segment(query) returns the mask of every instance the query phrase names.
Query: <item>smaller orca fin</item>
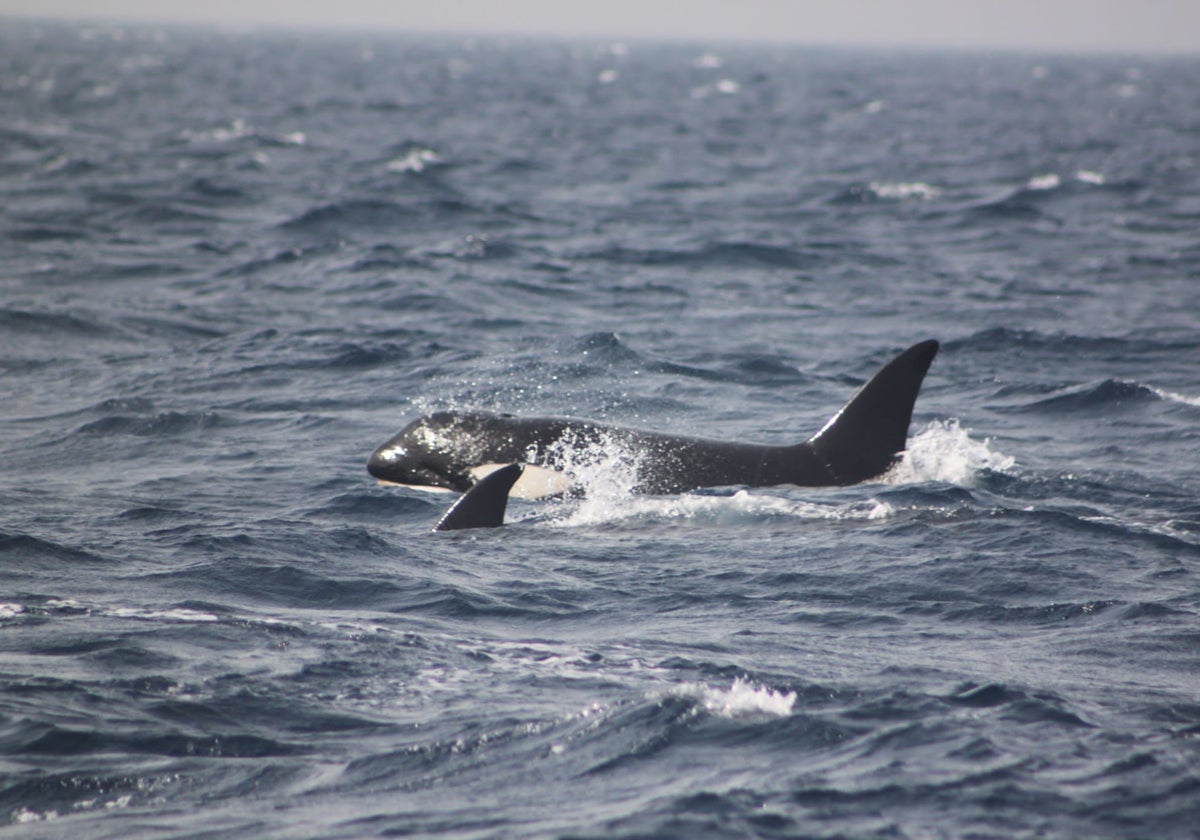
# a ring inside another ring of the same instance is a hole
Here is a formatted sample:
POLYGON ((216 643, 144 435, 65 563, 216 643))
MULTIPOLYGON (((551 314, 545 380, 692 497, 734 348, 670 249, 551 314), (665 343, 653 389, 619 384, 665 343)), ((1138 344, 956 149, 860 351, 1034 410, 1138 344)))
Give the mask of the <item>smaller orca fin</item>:
POLYGON ((497 527, 502 526, 510 491, 523 472, 524 466, 519 463, 513 463, 492 472, 480 480, 460 497, 442 517, 432 530, 439 531, 497 527))
POLYGON ((928 340, 909 347, 885 365, 803 446, 811 448, 838 485, 847 485, 864 481, 886 472, 905 448, 914 404, 925 376, 939 348, 937 340, 928 340))

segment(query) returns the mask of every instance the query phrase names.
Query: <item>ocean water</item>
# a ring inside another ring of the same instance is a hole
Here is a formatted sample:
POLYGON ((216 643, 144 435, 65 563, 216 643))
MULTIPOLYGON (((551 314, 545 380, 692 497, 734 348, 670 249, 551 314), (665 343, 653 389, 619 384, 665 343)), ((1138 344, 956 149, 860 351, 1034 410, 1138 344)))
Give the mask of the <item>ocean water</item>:
POLYGON ((53 25, 0 20, 0 822, 12 837, 1194 837, 1200 814, 1200 64, 1196 59, 864 52, 775 47, 222 32, 53 25), (511 505, 505 529, 430 534, 452 497, 375 484, 365 458, 408 420, 439 407, 580 416, 684 434, 775 444, 805 439, 891 354, 926 337, 943 341, 918 401, 905 460, 882 481, 846 488, 716 488, 677 497, 631 496, 627 464, 579 459, 586 499, 511 505))

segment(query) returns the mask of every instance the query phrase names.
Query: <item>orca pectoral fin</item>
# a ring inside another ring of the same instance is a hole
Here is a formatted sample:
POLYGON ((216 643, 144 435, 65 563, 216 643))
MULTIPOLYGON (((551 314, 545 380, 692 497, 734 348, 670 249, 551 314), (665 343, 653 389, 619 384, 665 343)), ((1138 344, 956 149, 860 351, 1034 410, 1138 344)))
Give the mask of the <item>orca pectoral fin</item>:
POLYGON ((472 487, 452 505, 432 530, 439 531, 496 527, 502 526, 510 490, 522 474, 523 464, 514 463, 491 472, 472 487))
POLYGON ((913 345, 885 365, 803 446, 810 447, 839 485, 852 484, 875 477, 887 471, 905 448, 914 404, 925 376, 939 348, 938 341, 930 340, 913 345))

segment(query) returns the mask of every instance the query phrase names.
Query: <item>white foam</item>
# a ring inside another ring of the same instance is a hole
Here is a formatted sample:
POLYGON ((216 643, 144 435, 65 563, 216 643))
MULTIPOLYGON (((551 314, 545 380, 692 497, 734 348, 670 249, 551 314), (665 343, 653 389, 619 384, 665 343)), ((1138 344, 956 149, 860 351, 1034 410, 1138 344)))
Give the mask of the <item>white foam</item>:
POLYGON ((1103 185, 1106 180, 1104 174, 1090 170, 1078 170, 1075 176, 1078 181, 1093 185, 1103 185))
POLYGON ((394 159, 385 165, 385 169, 390 172, 399 173, 411 172, 416 173, 422 172, 430 166, 441 162, 441 159, 434 150, 426 148, 412 148, 404 156, 394 159))
MULTIPOLYGON (((84 613, 96 616, 104 616, 121 619, 158 620, 192 623, 209 623, 221 621, 220 617, 215 614, 185 607, 161 609, 142 607, 115 607, 106 609, 93 604, 85 604, 73 599, 59 599, 53 598, 47 600, 44 605, 46 609, 71 614, 84 613)), ((10 618, 27 610, 25 606, 18 604, 0 604, 0 618, 10 618)))
POLYGON ((704 99, 714 94, 725 95, 735 95, 741 91, 741 85, 735 79, 723 78, 718 81, 714 84, 708 84, 695 87, 689 92, 692 99, 704 99))
POLYGON ((1149 389, 1159 397, 1166 400, 1194 407, 1200 407, 1200 397, 1191 397, 1181 394, 1152 386, 1149 389))
POLYGON ((12 618, 25 612, 24 605, 16 603, 0 603, 0 619, 5 619, 12 618))
POLYGON ((695 700, 699 705, 712 714, 729 719, 764 715, 783 717, 791 713, 796 697, 794 692, 779 692, 764 686, 757 686, 741 678, 735 678, 728 689, 718 689, 699 683, 686 683, 668 690, 667 694, 695 700))
POLYGON ((248 136, 251 132, 244 119, 235 116, 227 126, 219 126, 205 130, 195 130, 186 129, 181 132, 181 137, 190 142, 204 142, 227 143, 248 136))
POLYGON ((727 496, 685 494, 677 496, 645 496, 632 494, 601 496, 588 495, 572 510, 564 516, 553 519, 550 524, 560 527, 576 527, 637 518, 700 520, 715 523, 734 523, 762 517, 789 517, 808 520, 843 521, 850 520, 868 521, 886 518, 894 512, 892 506, 874 499, 848 504, 821 504, 789 499, 770 494, 739 490, 727 496))
POLYGON ((902 454, 901 459, 883 478, 887 484, 901 484, 940 481, 963 487, 972 487, 977 476, 982 470, 1005 471, 1013 468, 1016 459, 993 450, 989 439, 977 440, 970 437, 970 431, 962 426, 957 419, 933 421, 909 440, 908 449, 902 454))
POLYGON ((900 200, 913 198, 928 200, 936 197, 940 194, 940 190, 933 186, 923 182, 900 182, 896 183, 878 182, 870 182, 869 189, 879 198, 900 200))
POLYGON ((114 617, 139 619, 175 621, 189 623, 205 623, 216 622, 220 620, 218 616, 214 614, 186 608, 169 609, 161 610, 137 608, 114 608, 108 614, 114 617))
POLYGON ((1056 189, 1061 185, 1061 179, 1059 175, 1055 173, 1048 173, 1041 175, 1035 176, 1028 181, 1026 185, 1026 189, 1041 191, 1056 189))
POLYGON ((23 807, 13 812, 12 817, 13 821, 18 824, 46 821, 57 819, 59 815, 56 810, 49 810, 40 812, 23 807))

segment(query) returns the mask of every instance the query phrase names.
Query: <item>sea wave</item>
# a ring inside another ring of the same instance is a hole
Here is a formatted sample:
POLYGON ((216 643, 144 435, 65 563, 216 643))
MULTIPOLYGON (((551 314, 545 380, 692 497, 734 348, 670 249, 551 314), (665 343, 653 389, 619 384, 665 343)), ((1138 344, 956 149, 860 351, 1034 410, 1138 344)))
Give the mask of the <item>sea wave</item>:
POLYGON ((1196 562, 1200 536, 1195 370, 1197 330, 1194 61, 1121 59, 722 48, 718 58, 694 46, 210 31, 9 21, 0 27, 3 302, 0 307, 0 623, 2 633, 0 818, 16 835, 447 836, 919 836, 933 825, 947 836, 1191 836, 1196 808, 1196 562), (907 451, 890 475, 854 487, 724 487, 666 496, 636 495, 636 452, 593 453, 579 441, 555 455, 589 488, 585 497, 510 505, 512 527, 430 535, 447 499, 373 484, 363 461, 408 416, 447 407, 591 417, 622 425, 792 445, 814 430, 896 348, 927 336, 945 340, 923 386, 907 451))

